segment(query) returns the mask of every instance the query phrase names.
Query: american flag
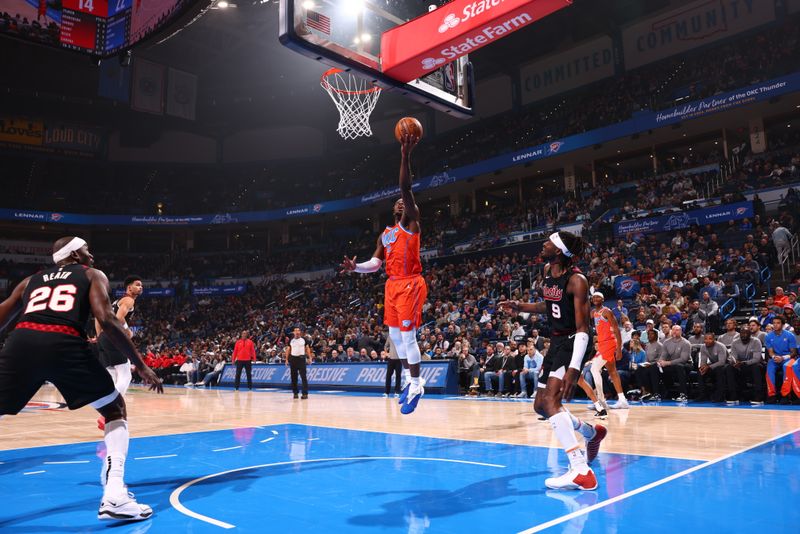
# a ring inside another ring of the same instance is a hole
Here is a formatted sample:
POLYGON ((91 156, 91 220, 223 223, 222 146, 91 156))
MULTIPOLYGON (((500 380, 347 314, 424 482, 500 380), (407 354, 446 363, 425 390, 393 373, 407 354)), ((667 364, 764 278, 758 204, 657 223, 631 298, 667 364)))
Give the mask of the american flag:
POLYGON ((330 18, 324 15, 311 10, 307 10, 306 20, 307 26, 328 35, 331 33, 331 29, 330 18))

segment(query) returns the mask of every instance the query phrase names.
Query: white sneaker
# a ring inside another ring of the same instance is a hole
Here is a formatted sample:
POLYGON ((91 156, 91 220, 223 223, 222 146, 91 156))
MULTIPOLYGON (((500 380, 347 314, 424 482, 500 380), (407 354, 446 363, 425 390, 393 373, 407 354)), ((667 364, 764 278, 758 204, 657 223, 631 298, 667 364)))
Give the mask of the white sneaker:
POLYGON ((616 409, 629 409, 630 407, 628 401, 627 403, 627 399, 623 398, 624 399, 619 399, 615 402, 610 405, 609 404, 609 409, 615 410, 616 409))
POLYGON ((550 489, 563 490, 595 490, 598 486, 597 480, 591 468, 587 466, 583 469, 583 473, 571 467, 565 474, 558 477, 549 478, 545 480, 546 487, 550 489))
POLYGON ((381 395, 383 396, 381 397, 388 398, 389 396, 389 394, 385 393, 381 395))
POLYGON ((408 395, 401 406, 401 414, 408 415, 414 411, 419 401, 424 394, 424 387, 426 380, 420 377, 418 386, 414 388, 413 384, 409 389, 408 395))
POLYGON ((116 498, 108 498, 104 497, 99 508, 97 516, 99 520, 111 520, 138 521, 148 519, 153 515, 153 511, 151 507, 147 505, 137 503, 130 494, 116 498))

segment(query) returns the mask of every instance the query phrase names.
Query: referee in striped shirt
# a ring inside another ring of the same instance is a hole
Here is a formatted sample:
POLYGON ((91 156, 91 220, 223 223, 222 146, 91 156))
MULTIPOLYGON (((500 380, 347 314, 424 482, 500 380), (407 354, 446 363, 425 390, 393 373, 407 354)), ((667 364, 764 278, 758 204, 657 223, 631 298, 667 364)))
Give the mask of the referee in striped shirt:
POLYGON ((294 398, 298 399, 298 373, 302 382, 302 399, 308 399, 308 385, 306 367, 306 363, 310 364, 313 356, 311 349, 306 342, 299 327, 294 327, 293 332, 294 336, 286 350, 286 361, 291 373, 291 380, 294 398))

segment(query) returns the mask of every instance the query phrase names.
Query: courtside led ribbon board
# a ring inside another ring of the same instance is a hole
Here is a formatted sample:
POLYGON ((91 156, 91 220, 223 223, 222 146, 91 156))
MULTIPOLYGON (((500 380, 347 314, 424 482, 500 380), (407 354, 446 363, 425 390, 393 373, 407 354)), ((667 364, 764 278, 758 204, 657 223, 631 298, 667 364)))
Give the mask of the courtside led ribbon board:
POLYGON ((573 0, 455 0, 444 6, 385 32, 381 41, 381 58, 382 72, 402 82, 409 82, 465 55, 473 52, 534 22, 570 5, 573 0))

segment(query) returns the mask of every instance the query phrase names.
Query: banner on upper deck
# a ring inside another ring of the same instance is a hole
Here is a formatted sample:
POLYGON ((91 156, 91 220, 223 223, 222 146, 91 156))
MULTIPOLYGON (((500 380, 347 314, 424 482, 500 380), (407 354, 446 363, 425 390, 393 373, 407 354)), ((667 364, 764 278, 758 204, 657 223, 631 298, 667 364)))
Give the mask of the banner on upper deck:
POLYGON ((619 236, 634 233, 653 233, 683 229, 695 225, 716 224, 729 221, 754 217, 752 202, 746 201, 680 212, 668 213, 660 216, 623 221, 614 225, 614 235, 619 236))

